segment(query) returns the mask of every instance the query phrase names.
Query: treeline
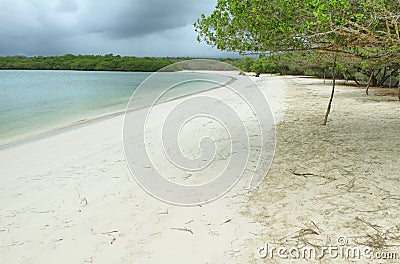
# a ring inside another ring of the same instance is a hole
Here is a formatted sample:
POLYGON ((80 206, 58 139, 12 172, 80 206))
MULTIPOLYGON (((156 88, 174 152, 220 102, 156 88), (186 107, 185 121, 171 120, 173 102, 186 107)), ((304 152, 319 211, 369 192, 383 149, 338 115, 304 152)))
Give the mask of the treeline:
MULTIPOLYGON (((287 75, 307 75, 322 78, 332 78, 332 58, 334 55, 316 51, 306 51, 302 52, 295 52, 279 53, 268 56, 261 56, 258 58, 252 58, 248 57, 239 61, 235 62, 235 66, 246 72, 253 72, 257 74, 264 73, 287 75)), ((357 85, 368 85, 378 87, 399 87, 400 73, 400 58, 388 61, 383 59, 371 60, 366 61, 359 58, 342 56, 337 62, 335 75, 338 78, 354 81, 357 85)))
MULTIPOLYGON (((34 57, 14 56, 0 57, 0 69, 43 70, 70 70, 93 71, 129 71, 154 72, 174 63, 191 59, 189 58, 156 58, 146 57, 142 58, 134 57, 123 57, 118 55, 108 54, 103 56, 99 55, 74 55, 69 54, 62 56, 54 56, 44 57, 40 56, 34 57)), ((217 60, 231 64, 246 72, 265 73, 288 75, 306 75, 330 78, 332 77, 332 54, 314 51, 306 51, 302 52, 296 52, 278 53, 267 56, 261 55, 257 58, 247 57, 243 59, 221 58, 217 60)), ((400 63, 400 59, 388 61, 382 60, 370 60, 366 61, 353 57, 343 57, 338 62, 336 72, 336 76, 343 79, 353 80, 358 84, 363 84, 370 83, 371 86, 384 87, 399 87, 400 63)))
MULTIPOLYGON (((50 56, 46 57, 42 56, 31 57, 19 56, 6 56, 0 57, 0 70, 69 70, 92 71, 122 71, 145 72, 154 72, 159 70, 174 63, 192 59, 188 57, 168 57, 164 58, 144 57, 125 57, 118 55, 109 54, 105 55, 77 55, 67 54, 63 56, 50 56)), ((221 58, 217 60, 235 65, 237 64, 238 59, 221 58)))
POLYGON ((54 56, 44 57, 40 56, 34 57, 14 56, 0 57, 0 69, 42 70, 71 70, 94 71, 130 71, 153 72, 171 64, 174 63, 174 59, 164 58, 154 58, 146 57, 142 58, 134 57, 123 57, 118 55, 108 54, 103 56, 97 55, 76 55, 68 54, 63 56, 54 56))

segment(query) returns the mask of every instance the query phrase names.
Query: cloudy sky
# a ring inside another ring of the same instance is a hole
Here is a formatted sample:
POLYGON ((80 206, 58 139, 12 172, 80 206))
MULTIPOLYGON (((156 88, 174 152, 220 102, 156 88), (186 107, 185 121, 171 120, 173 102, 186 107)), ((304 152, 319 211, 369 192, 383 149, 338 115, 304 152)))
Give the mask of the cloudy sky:
POLYGON ((195 33, 192 25, 202 13, 209 14, 216 4, 216 0, 84 0, 0 0, 0 55, 62 55, 67 53, 78 54, 104 54, 111 53, 123 55, 142 56, 157 56, 232 57, 233 53, 224 53, 210 47, 203 43, 197 43, 195 33))

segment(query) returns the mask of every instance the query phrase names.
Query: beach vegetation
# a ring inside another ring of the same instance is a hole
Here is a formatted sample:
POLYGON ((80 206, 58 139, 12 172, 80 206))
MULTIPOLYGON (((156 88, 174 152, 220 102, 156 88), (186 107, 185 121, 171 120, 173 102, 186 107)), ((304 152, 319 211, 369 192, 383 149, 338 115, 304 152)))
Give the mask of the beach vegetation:
MULTIPOLYGON (((400 1, 386 0, 277 0, 270 1, 260 0, 219 0, 213 12, 207 16, 203 14, 194 25, 198 36, 198 41, 202 41, 221 50, 234 51, 245 55, 264 54, 268 55, 279 54, 276 58, 280 59, 282 53, 293 53, 316 52, 312 56, 303 58, 304 64, 311 62, 318 67, 318 63, 311 60, 321 53, 330 54, 324 57, 331 57, 331 64, 333 83, 331 95, 324 124, 326 124, 335 89, 335 78, 338 73, 339 67, 347 67, 354 64, 352 60, 356 61, 361 73, 370 71, 370 78, 368 84, 382 85, 398 73, 398 65, 400 50, 400 1), (378 76, 382 76, 380 81, 375 80, 378 76)), ((279 70, 283 72, 290 70, 283 67, 276 68, 275 56, 270 59, 261 59, 253 63, 252 70, 259 72, 265 69, 279 70)), ((326 72, 327 66, 322 62, 320 66, 326 72)), ((355 77, 355 72, 347 75, 355 77)))

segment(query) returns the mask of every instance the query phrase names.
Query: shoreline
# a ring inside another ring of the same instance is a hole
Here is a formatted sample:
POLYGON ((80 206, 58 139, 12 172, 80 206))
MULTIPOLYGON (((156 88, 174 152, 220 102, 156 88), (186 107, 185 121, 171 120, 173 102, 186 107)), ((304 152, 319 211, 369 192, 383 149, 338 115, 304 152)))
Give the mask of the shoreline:
MULTIPOLYGON (((304 242, 319 246, 333 244, 340 234, 348 239, 349 246, 374 245, 370 238, 380 232, 389 232, 389 237, 378 237, 384 246, 374 250, 394 251, 398 248, 385 246, 397 243, 395 237, 400 235, 397 220, 400 213, 398 176, 400 158, 397 154, 400 140, 397 120, 400 110, 395 96, 385 97, 380 89, 371 88, 369 97, 364 94, 364 90, 339 84, 327 126, 321 126, 331 88, 329 83, 323 84, 323 80, 289 76, 263 76, 254 79, 271 104, 276 123, 277 141, 274 161, 267 176, 257 190, 249 193, 235 187, 215 202, 193 207, 181 207, 163 203, 147 194, 132 177, 127 167, 122 147, 122 112, 99 121, 78 124, 78 128, 69 130, 38 140, 0 150, 0 159, 8 162, 0 164, 3 173, 0 179, 0 253, 7 263, 54 263, 88 262, 99 263, 147 263, 152 262, 199 263, 290 263, 294 260, 257 258, 257 249, 268 242, 270 246, 302 246, 304 242)), ((194 144, 198 126, 194 126, 185 139, 194 144)), ((177 99, 155 106, 163 112, 167 106, 181 101, 177 99)), ((347 260, 324 259, 322 263, 348 263, 347 260)), ((214 89, 204 93, 217 96, 222 90, 214 89)), ((309 263, 309 260, 297 260, 301 263, 309 263)))
POLYGON ((56 127, 45 130, 36 134, 24 134, 21 138, 16 137, 12 140, 8 140, 0 141, 0 151, 6 149, 28 143, 36 141, 41 140, 73 130, 98 122, 100 122, 123 114, 126 112, 123 110, 119 111, 107 113, 103 115, 91 117, 75 121, 71 123, 68 123, 63 126, 56 127))
MULTIPOLYGON (((166 261, 180 263, 191 260, 195 263, 223 263, 240 261, 254 251, 246 246, 246 240, 254 233, 259 232, 260 226, 246 217, 239 215, 247 201, 248 193, 235 187, 217 201, 199 206, 189 207, 175 206, 161 202, 146 193, 131 176, 125 161, 122 143, 122 123, 123 115, 118 115, 96 122, 80 124, 79 128, 65 131, 54 135, 1 150, 0 159, 6 161, 0 164, 2 175, 0 179, 0 254, 6 263, 36 262, 41 263, 81 263, 86 261, 98 263, 142 263, 166 261)), ((264 94, 274 95, 269 101, 275 113, 283 110, 281 102, 285 94, 279 77, 257 79, 264 94)), ((195 124, 188 130, 184 140, 191 145, 196 144, 200 126, 195 124)), ((178 99, 155 106, 162 113, 169 107, 182 101, 178 99)), ((204 92, 212 96, 221 96, 222 88, 204 92)), ((186 181, 196 181, 195 177, 186 181)))
MULTIPOLYGON (((50 127, 38 132, 29 133, 25 133, 21 135, 12 137, 11 139, 0 140, 0 150, 5 149, 32 141, 45 139, 45 138, 75 129, 77 129, 83 126, 87 125, 120 115, 126 115, 126 108, 132 96, 131 96, 123 110, 112 111, 101 115, 93 116, 70 122, 60 126, 50 127)), ((204 90, 190 93, 179 96, 174 97, 161 102, 159 104, 167 103, 171 101, 199 94, 217 89, 224 88, 220 86, 228 85, 234 82, 235 78, 233 77, 231 71, 231 76, 225 74, 230 72, 196 71, 181 71, 186 72, 200 74, 212 74, 219 75, 230 78, 228 82, 224 84, 204 90)), ((151 107, 149 106, 142 106, 129 110, 131 111, 135 111, 151 107)))

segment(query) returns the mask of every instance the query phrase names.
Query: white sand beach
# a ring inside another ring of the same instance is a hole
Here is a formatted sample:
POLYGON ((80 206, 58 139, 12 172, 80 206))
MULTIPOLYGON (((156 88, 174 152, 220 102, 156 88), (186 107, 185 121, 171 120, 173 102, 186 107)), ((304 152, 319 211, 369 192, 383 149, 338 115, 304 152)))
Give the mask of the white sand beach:
MULTIPOLYGON (((269 258, 257 258, 257 248, 268 242, 275 247, 298 247, 311 246, 319 250, 323 246, 336 245, 338 236, 346 237, 349 246, 371 247, 378 252, 398 252, 400 231, 399 226, 400 195, 399 184, 399 118, 400 108, 395 93, 389 94, 383 89, 371 89, 370 96, 365 95, 363 89, 339 85, 328 125, 321 126, 330 91, 330 82, 304 77, 286 77, 262 76, 256 80, 270 102, 277 121, 281 121, 277 128, 277 145, 274 162, 269 173, 258 190, 249 194, 235 188, 216 201, 201 206, 185 207, 166 204, 147 194, 132 177, 124 159, 122 143, 122 115, 96 122, 52 136, 0 150, 0 255, 3 263, 294 263, 352 263, 397 263, 398 260, 333 259, 326 257, 320 260, 269 258)), ((186 143, 198 143, 195 125, 186 137, 186 143)), ((219 89, 207 92, 218 96, 219 89)))
POLYGON ((261 247, 268 243, 270 247, 299 248, 312 247, 320 254, 323 247, 338 246, 338 238, 344 241, 344 257, 331 257, 326 253, 323 259, 316 260, 285 258, 267 256, 264 260, 249 256, 247 263, 399 263, 400 255, 400 173, 400 125, 399 121, 400 107, 396 89, 373 88, 369 96, 365 95, 365 87, 346 86, 344 81, 339 81, 327 127, 322 124, 331 89, 331 82, 312 78, 287 76, 283 77, 288 86, 286 102, 288 106, 282 122, 278 125, 277 146, 273 163, 266 179, 258 191, 251 194, 246 214, 264 227, 255 239, 261 247), (360 256, 346 258, 346 250, 351 249, 363 250, 367 247, 372 249, 371 259, 360 256))
MULTIPOLYGON (((0 255, 3 263, 236 263, 245 261, 257 249, 248 246, 246 240, 257 234, 261 227, 251 219, 240 214, 246 206, 248 195, 237 189, 232 190, 219 199, 211 203, 193 207, 184 207, 167 204, 155 199, 144 191, 131 176, 124 157, 122 138, 123 114, 100 121, 89 123, 73 129, 16 145, 0 150, 0 255)), ((278 120, 283 116, 286 85, 280 77, 270 77, 262 82, 261 88, 268 97, 278 120)), ((194 125, 185 138, 187 144, 198 144, 196 137, 200 130, 194 125)), ((175 101, 162 104, 158 106, 161 112, 175 101)), ((217 97, 221 90, 217 89, 206 93, 217 97)))

